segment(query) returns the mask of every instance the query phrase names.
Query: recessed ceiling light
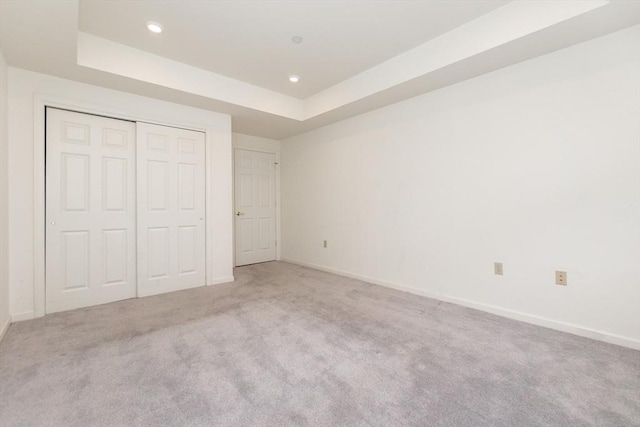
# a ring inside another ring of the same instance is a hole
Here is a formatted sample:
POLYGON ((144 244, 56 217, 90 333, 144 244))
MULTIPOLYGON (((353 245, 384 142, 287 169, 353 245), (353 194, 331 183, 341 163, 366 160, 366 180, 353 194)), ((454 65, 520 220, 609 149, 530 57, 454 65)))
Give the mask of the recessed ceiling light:
POLYGON ((296 75, 293 75, 289 76, 289 81, 295 83, 297 83, 300 79, 300 77, 296 75))
POLYGON ((301 36, 294 36, 293 38, 292 36, 292 41, 297 44, 298 44, 302 43, 303 39, 301 36))
POLYGON ((151 22, 151 21, 146 24, 146 25, 149 31, 150 31, 157 34, 161 33, 163 30, 162 26, 159 24, 155 22, 151 22))

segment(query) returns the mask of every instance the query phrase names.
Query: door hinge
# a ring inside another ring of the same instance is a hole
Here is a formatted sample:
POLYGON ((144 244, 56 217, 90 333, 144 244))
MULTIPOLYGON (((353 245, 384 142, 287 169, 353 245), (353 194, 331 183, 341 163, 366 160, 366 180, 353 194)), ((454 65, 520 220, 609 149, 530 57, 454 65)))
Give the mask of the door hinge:
POLYGON ((275 242, 275 247, 279 246, 278 245, 277 239, 275 242))

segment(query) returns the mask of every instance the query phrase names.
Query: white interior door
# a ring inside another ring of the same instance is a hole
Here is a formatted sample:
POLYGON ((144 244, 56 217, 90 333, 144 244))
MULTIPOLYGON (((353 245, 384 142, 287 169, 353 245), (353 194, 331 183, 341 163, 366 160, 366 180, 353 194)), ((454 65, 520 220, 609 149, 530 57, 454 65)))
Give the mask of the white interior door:
POLYGON ((138 122, 137 131, 138 151, 137 155, 138 177, 138 296, 145 296, 205 285, 205 140, 204 133, 138 122))
POLYGON ((240 149, 235 149, 234 164, 235 231, 236 266, 276 260, 276 207, 275 184, 275 155, 271 153, 266 153, 240 149))
POLYGON ((46 119, 46 311, 49 313, 111 302, 136 296, 136 257, 135 144, 136 124, 131 122, 48 108, 46 119))

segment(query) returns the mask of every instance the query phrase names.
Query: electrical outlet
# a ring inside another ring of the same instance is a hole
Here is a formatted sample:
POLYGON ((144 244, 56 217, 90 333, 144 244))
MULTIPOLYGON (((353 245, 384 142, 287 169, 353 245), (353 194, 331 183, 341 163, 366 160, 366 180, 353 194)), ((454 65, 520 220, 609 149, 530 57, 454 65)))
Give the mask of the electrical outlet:
POLYGON ((555 274, 555 281, 556 285, 568 286, 567 285, 567 272, 563 271, 556 271, 555 274))
POLYGON ((327 240, 323 240, 323 248, 327 248, 327 240))
POLYGON ((494 274, 497 275, 503 275, 503 263, 495 262, 494 265, 494 274))

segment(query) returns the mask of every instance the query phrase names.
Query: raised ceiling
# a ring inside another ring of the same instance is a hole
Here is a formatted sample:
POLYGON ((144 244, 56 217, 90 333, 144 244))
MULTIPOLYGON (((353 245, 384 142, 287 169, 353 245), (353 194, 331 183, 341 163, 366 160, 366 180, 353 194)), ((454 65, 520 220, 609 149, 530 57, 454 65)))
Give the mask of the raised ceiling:
POLYGON ((48 0, 44 1, 2 0, 0 4, 0 44, 9 65, 88 83, 203 108, 233 115, 233 131, 280 139, 463 80, 629 26, 640 23, 640 2, 595 0, 515 1, 442 0, 408 1, 178 1, 48 0), (160 22, 166 30, 160 36, 148 32, 143 25, 149 20, 160 22), (289 74, 301 75, 301 81, 295 85, 286 80, 289 74), (304 37, 301 44, 292 43, 292 36, 304 37))
POLYGON ((508 2, 504 0, 427 1, 151 1, 80 1, 79 27, 81 31, 261 87, 302 99, 310 96, 472 20, 508 2), (150 20, 162 23, 165 31, 159 36, 150 33, 143 25, 150 20), (301 76, 300 84, 291 84, 287 78, 291 73, 301 76), (303 37, 302 43, 296 44, 291 40, 295 36, 303 37))

